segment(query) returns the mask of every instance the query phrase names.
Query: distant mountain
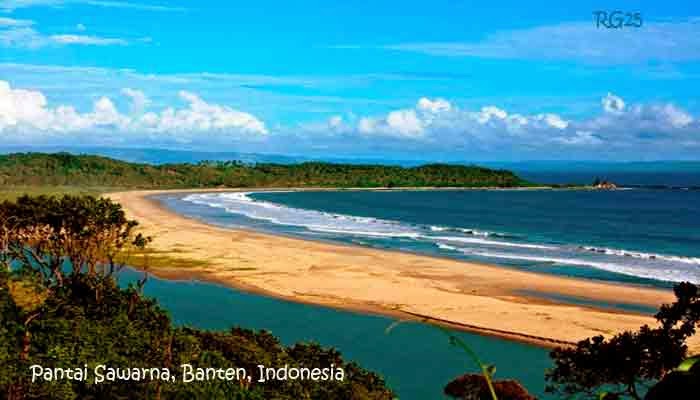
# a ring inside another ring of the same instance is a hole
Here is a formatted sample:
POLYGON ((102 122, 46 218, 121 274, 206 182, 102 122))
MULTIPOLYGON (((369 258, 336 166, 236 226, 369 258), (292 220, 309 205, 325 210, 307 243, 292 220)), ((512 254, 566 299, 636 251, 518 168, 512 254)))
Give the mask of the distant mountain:
POLYGON ((264 162, 286 164, 295 163, 308 160, 300 157, 232 152, 213 152, 148 148, 128 148, 64 146, 16 146, 12 147, 0 147, 0 154, 5 153, 33 152, 54 153, 64 152, 76 155, 97 155, 112 158, 123 161, 157 165, 173 163, 197 163, 201 161, 230 161, 235 160, 247 163, 264 162))
POLYGON ((156 165, 172 163, 197 163, 203 161, 231 161, 235 160, 247 163, 267 163, 290 164, 308 161, 316 161, 349 164, 376 164, 402 166, 406 167, 422 165, 431 162, 426 160, 395 160, 378 157, 374 158, 332 157, 310 157, 255 153, 198 151, 175 149, 99 147, 63 146, 7 146, 0 148, 0 154, 7 154, 25 152, 32 152, 55 153, 64 152, 76 155, 98 155, 125 161, 151 164, 156 165))

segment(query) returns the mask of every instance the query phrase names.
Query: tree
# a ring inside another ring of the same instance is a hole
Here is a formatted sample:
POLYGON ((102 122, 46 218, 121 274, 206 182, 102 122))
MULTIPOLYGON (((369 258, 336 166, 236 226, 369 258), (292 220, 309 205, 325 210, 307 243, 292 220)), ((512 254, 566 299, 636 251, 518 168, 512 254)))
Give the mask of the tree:
MULTIPOLYGON (((137 223, 127 219, 120 206, 106 199, 99 199, 89 196, 82 197, 66 196, 60 199, 44 196, 34 197, 22 196, 15 202, 4 201, 0 206, 0 262, 4 264, 7 279, 13 275, 15 284, 41 292, 41 297, 48 299, 35 307, 24 309, 14 307, 17 311, 13 322, 19 347, 15 364, 19 370, 28 368, 29 354, 33 345, 32 332, 41 322, 41 317, 61 309, 60 301, 65 301, 66 284, 76 284, 76 279, 68 282, 68 278, 85 277, 94 278, 99 274, 108 277, 123 266, 118 262, 133 249, 143 249, 150 239, 134 232, 137 223)), ((21 377, 8 388, 8 398, 21 398, 26 377, 21 377)), ((97 285, 93 293, 99 301, 102 286, 97 285)))
MULTIPOLYGON (((483 375, 475 374, 465 374, 456 378, 445 386, 444 393, 452 398, 460 400, 492 400, 492 396, 489 390, 486 380, 483 375)), ((514 380, 494 380, 493 385, 498 400, 536 400, 536 398, 528 393, 526 389, 518 382, 514 380)))
POLYGON ((196 164, 183 163, 159 165, 149 165, 124 162, 103 157, 86 155, 28 153, 0 155, 0 186, 54 186, 67 185, 85 187, 154 188, 231 187, 386 187, 391 183, 394 187, 449 186, 476 187, 508 187, 527 186, 531 184, 509 171, 488 169, 475 166, 432 164, 409 168, 397 166, 340 164, 320 162, 308 162, 297 164, 275 164, 269 163, 245 164, 238 162, 203 162, 196 164))
POLYGON ((0 366, 0 397, 13 400, 42 398, 61 399, 89 398, 98 399, 163 399, 226 398, 244 400, 318 398, 330 399, 389 400, 394 396, 379 376, 343 360, 337 351, 314 345, 283 346, 271 333, 234 328, 227 332, 208 332, 186 327, 174 327, 168 313, 153 300, 141 294, 145 279, 121 288, 114 275, 128 260, 128 253, 144 249, 149 240, 136 232, 137 223, 127 219, 119 205, 104 199, 68 196, 60 199, 49 197, 23 197, 14 202, 0 203, 0 261, 4 267, 0 269, 0 366), (228 368, 242 366, 250 376, 255 376, 258 364, 274 367, 299 365, 323 368, 330 361, 347 372, 344 381, 277 381, 264 385, 246 381, 208 381, 195 384, 148 379, 95 383, 95 377, 89 373, 86 381, 30 381, 29 365, 37 364, 49 368, 74 368, 87 364, 89 372, 99 363, 121 369, 146 368, 164 369, 177 376, 181 364, 188 363, 196 367, 228 368))
POLYGON ((696 396, 700 393, 700 355, 685 361, 671 373, 665 375, 663 379, 651 388, 645 397, 645 400, 685 399, 690 399, 696 396))
POLYGON ((12 259, 20 262, 26 273, 38 272, 47 288, 52 289, 62 286, 66 276, 86 272, 89 277, 99 273, 110 275, 120 269, 132 251, 143 250, 150 239, 135 232, 136 221, 128 220, 120 206, 107 199, 88 196, 65 196, 59 199, 45 196, 34 197, 22 196, 15 202, 5 202, 0 205, 0 215, 4 220, 0 225, 0 244, 3 250, 3 259, 12 259))
POLYGON ((663 377, 681 363, 687 356, 686 340, 695 333, 696 327, 700 319, 700 291, 697 285, 689 283, 680 283, 673 288, 677 300, 669 305, 663 305, 655 317, 659 323, 659 327, 653 328, 645 325, 635 332, 627 331, 606 339, 601 335, 581 341, 574 347, 561 347, 550 352, 556 366, 546 373, 546 379, 550 382, 547 391, 567 395, 571 398, 598 398, 598 392, 604 391, 609 393, 609 398, 616 398, 624 396, 634 399, 641 399, 640 388, 663 377))

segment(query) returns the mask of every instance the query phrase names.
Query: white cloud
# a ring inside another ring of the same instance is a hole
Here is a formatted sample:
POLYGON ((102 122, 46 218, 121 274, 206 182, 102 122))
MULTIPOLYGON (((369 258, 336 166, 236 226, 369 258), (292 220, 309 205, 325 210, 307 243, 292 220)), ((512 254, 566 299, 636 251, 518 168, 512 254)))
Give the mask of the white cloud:
POLYGON ((440 98, 433 100, 424 97, 418 100, 418 109, 429 111, 433 113, 448 111, 451 109, 451 104, 447 100, 440 98))
POLYGON ((697 158, 700 153, 700 122, 697 115, 675 104, 664 102, 639 103, 604 91, 596 111, 579 117, 545 110, 527 113, 526 108, 490 101, 484 107, 464 106, 452 100, 420 96, 411 108, 389 103, 378 105, 386 109, 381 113, 352 113, 349 108, 356 104, 367 109, 366 104, 338 101, 338 107, 328 107, 316 117, 308 112, 308 102, 302 105, 293 97, 288 105, 266 92, 259 98, 246 89, 235 89, 250 82, 277 82, 285 78, 233 76, 217 76, 215 85, 209 75, 146 76, 130 71, 110 71, 88 68, 63 70, 58 67, 4 66, 0 63, 0 71, 10 71, 29 90, 12 87, 5 81, 0 86, 0 144, 113 144, 139 146, 183 146, 187 148, 209 149, 213 147, 243 151, 307 154, 322 148, 325 155, 348 155, 381 156, 402 153, 401 158, 430 157, 461 159, 477 158, 502 159, 502 153, 542 159, 567 157, 582 159, 697 158), (81 84, 72 85, 70 79, 58 82, 50 78, 57 73, 74 74, 81 84), (31 72, 32 78, 24 78, 12 71, 31 72), (288 106, 289 113, 281 117, 278 110, 288 106), (269 127, 262 120, 275 120, 269 127), (197 93, 208 93, 206 100, 197 93), (247 113, 239 110, 244 103, 247 113), (177 93, 183 87, 191 90, 177 93), (179 97, 185 104, 176 104, 179 97))
POLYGON ((556 138, 556 140, 564 144, 569 145, 598 145, 604 142, 599 138, 594 135, 593 132, 587 131, 575 131, 573 135, 566 137, 556 138))
POLYGON ((0 17, 0 27, 23 27, 30 26, 34 24, 34 21, 28 20, 14 19, 12 18, 0 17))
POLYGON ((47 45, 47 39, 39 34, 37 31, 30 27, 15 27, 13 26, 8 29, 4 29, 0 25, 0 47, 8 47, 27 48, 32 49, 41 47, 47 45))
POLYGON ((414 109, 405 109, 388 112, 385 117, 366 117, 360 119, 357 129, 360 133, 418 139, 430 139, 430 132, 460 131, 470 132, 475 136, 482 136, 485 132, 498 131, 521 134, 525 131, 544 130, 548 129, 563 130, 567 128, 570 123, 557 114, 549 113, 526 116, 516 113, 511 114, 495 105, 485 106, 476 112, 458 109, 445 99, 439 99, 432 100, 424 97, 420 99, 414 109))
POLYGON ((608 137, 618 137, 622 136, 651 139, 664 135, 667 137, 671 136, 681 139, 698 140, 700 129, 696 120, 687 112, 670 103, 664 104, 638 104, 627 107, 621 98, 609 93, 602 101, 604 113, 598 117, 579 123, 584 129, 601 132, 608 137))
POLYGON ((609 92, 601 101, 604 111, 609 113, 618 114, 624 112, 625 103, 622 98, 616 96, 609 92))
POLYGON ((418 138, 422 136, 424 132, 423 122, 418 116, 415 110, 397 110, 389 113, 383 118, 375 118, 367 117, 360 119, 358 129, 360 133, 371 135, 377 134, 382 135, 412 138, 418 138))
MULTIPOLYGON (((105 46, 114 45, 129 45, 128 41, 121 38, 108 38, 96 36, 69 34, 60 34, 46 35, 38 31, 34 27, 34 22, 30 20, 21 20, 9 18, 0 18, 0 47, 9 47, 16 48, 35 49, 50 46, 79 45, 105 46)), ((139 42, 147 42, 151 39, 138 39, 139 42)))
POLYGON ((337 128, 343 126, 343 120, 342 116, 336 115, 331 117, 330 117, 328 121, 328 125, 333 128, 337 128))
POLYGON ((542 121, 550 127, 558 129, 564 129, 568 127, 568 121, 563 120, 559 115, 555 114, 548 113, 546 114, 539 114, 533 118, 538 121, 542 121))
POLYGON ((689 125, 694 121, 693 117, 684 111, 677 108, 671 104, 666 105, 662 106, 662 114, 664 114, 669 124, 674 127, 679 128, 683 128, 689 125))
POLYGON ((642 28, 606 29, 598 29, 593 22, 574 22, 512 30, 500 31, 488 35, 479 41, 469 42, 439 42, 405 43, 379 47, 390 50, 414 52, 437 56, 462 57, 477 57, 503 59, 572 60, 596 64, 619 64, 642 63, 651 61, 682 62, 700 60, 700 19, 691 17, 685 19, 666 22, 645 22, 642 28))
POLYGON ((98 7, 128 9, 152 11, 186 11, 181 7, 168 6, 156 4, 146 4, 122 1, 100 0, 4 0, 0 5, 0 10, 13 11, 16 9, 41 6, 50 7, 58 7, 72 5, 86 5, 98 7))
MULTIPOLYGON (((473 150, 496 152, 501 151, 539 151, 545 154, 566 154, 570 151, 604 151, 611 149, 623 149, 679 151, 680 142, 685 146, 700 146, 700 123, 689 113, 672 104, 638 104, 627 106, 621 97, 608 93, 601 101, 601 112, 596 116, 579 119, 567 119, 555 113, 524 114, 510 113, 504 109, 493 105, 485 106, 477 111, 462 109, 451 104, 445 100, 421 98, 413 109, 401 109, 388 112, 384 115, 358 118, 356 125, 349 124, 338 117, 328 121, 327 131, 337 131, 342 122, 345 135, 351 138, 353 131, 358 137, 373 138, 378 141, 383 139, 385 144, 416 143, 426 149, 449 151, 467 146, 473 150)), ((310 128, 321 134, 323 130, 314 125, 310 128)))
MULTIPOLYGON (((252 115, 220 105, 207 103, 195 94, 188 92, 181 92, 180 96, 188 103, 188 107, 178 109, 170 107, 163 110, 159 113, 153 112, 130 116, 121 113, 110 98, 102 97, 95 101, 90 112, 79 113, 74 106, 66 105, 50 107, 44 94, 38 91, 12 88, 8 82, 0 80, 0 133, 7 138, 30 140, 37 137, 55 136, 59 134, 74 134, 119 133, 126 139, 130 134, 147 133, 164 135, 163 138, 184 142, 192 141, 198 133, 206 133, 219 134, 221 139, 228 137, 234 138, 238 135, 263 135, 268 133, 264 123, 252 115)), ((142 92, 132 89, 124 89, 123 93, 132 99, 132 106, 146 107, 148 103, 147 97, 142 92)))
POLYGON ((177 110, 172 108, 167 108, 159 114, 149 113, 139 120, 149 130, 160 132, 205 131, 232 129, 255 134, 268 134, 267 129, 262 121, 250 114, 219 105, 209 104, 193 93, 185 91, 180 91, 179 96, 189 103, 189 108, 177 110))
POLYGON ((142 91, 136 89, 128 88, 121 89, 121 93, 131 99, 131 105, 130 110, 132 114, 138 114, 142 113, 151 102, 147 95, 142 91))
POLYGON ((59 35, 53 35, 49 36, 49 40, 54 43, 71 45, 69 44, 90 45, 100 46, 115 45, 120 45, 124 46, 129 44, 127 40, 116 38, 105 38, 93 36, 69 34, 63 34, 59 35))
POLYGON ((494 119, 502 120, 506 118, 508 114, 503 110, 497 107, 493 106, 484 106, 481 110, 476 116, 478 123, 485 124, 494 119))

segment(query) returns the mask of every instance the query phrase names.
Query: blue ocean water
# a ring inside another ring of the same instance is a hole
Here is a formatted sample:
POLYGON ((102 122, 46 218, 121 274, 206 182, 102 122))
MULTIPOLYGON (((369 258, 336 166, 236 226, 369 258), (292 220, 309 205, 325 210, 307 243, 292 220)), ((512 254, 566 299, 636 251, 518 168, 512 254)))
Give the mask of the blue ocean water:
POLYGON ((243 193, 212 193, 162 197, 164 203, 180 212, 223 226, 244 227, 320 240, 325 240, 479 261, 546 273, 668 287, 674 282, 685 281, 700 282, 700 190, 630 189, 613 191, 562 190, 363 191, 271 192, 243 193))

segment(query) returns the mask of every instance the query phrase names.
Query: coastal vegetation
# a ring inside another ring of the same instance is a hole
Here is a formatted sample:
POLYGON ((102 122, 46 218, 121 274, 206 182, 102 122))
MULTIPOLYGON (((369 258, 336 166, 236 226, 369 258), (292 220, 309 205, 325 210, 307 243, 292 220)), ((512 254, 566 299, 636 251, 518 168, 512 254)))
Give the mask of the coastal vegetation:
POLYGON ((268 332, 235 327, 221 332, 174 326, 166 310, 141 293, 147 278, 128 284, 118 282, 119 273, 131 256, 146 250, 151 239, 138 234, 136 221, 127 219, 119 204, 89 196, 32 197, 23 196, 14 201, 0 202, 0 366, 0 398, 15 399, 49 398, 54 399, 94 398, 99 399, 137 398, 142 399, 218 398, 241 399, 393 399, 393 395, 381 377, 353 363, 346 362, 336 350, 313 343, 300 343, 287 347, 268 332), (274 373, 265 378, 291 373, 298 366, 301 374, 327 376, 329 380, 269 380, 260 384, 256 376, 262 365, 274 373), (202 375, 203 381, 189 382, 184 378, 202 375))
POLYGON ((532 185, 509 171, 491 169, 475 166, 432 164, 409 168, 396 166, 339 164, 320 162, 307 162, 296 164, 278 164, 266 163, 248 164, 236 161, 224 162, 209 162, 154 165, 133 163, 97 156, 62 153, 49 154, 39 153, 19 153, 0 156, 0 187, 20 191, 24 188, 51 187, 70 193, 76 190, 100 192, 98 191, 132 188, 145 189, 240 187, 262 188, 269 187, 331 187, 346 188, 399 187, 518 187, 532 185))
MULTIPOLYGON (((700 318, 700 286, 685 282, 674 285, 675 303, 662 305, 655 317, 659 323, 658 327, 641 326, 638 331, 626 331, 606 339, 601 335, 580 341, 574 346, 557 347, 550 354, 555 366, 544 373, 549 384, 546 391, 558 399, 585 400, 640 400, 695 399, 700 391, 700 355, 688 357, 687 339, 695 334, 700 318)), ((485 366, 466 343, 456 343, 450 336, 450 343, 462 349, 482 370, 481 374, 468 373, 455 378, 444 387, 444 393, 451 398, 462 400, 535 400, 519 382, 512 380, 494 380, 495 366, 485 366)))
MULTIPOLYGON (((547 390, 565 398, 580 399, 597 399, 603 392, 605 400, 624 399, 641 400, 649 387, 661 379, 659 386, 650 391, 653 399, 664 398, 684 398, 659 396, 659 392, 675 389, 679 393, 686 393, 692 386, 683 386, 676 369, 688 355, 687 339, 694 335, 700 320, 700 288, 696 285, 688 282, 678 284, 674 287, 675 303, 663 305, 655 316, 659 327, 641 326, 638 331, 626 331, 605 339, 602 335, 579 341, 575 347, 561 347, 552 351, 551 355, 555 366, 545 375, 550 384, 547 390), (681 383, 675 388, 667 384, 667 378, 681 383)), ((700 381, 700 364, 692 370, 689 366, 687 373, 696 377, 687 382, 700 381)))

